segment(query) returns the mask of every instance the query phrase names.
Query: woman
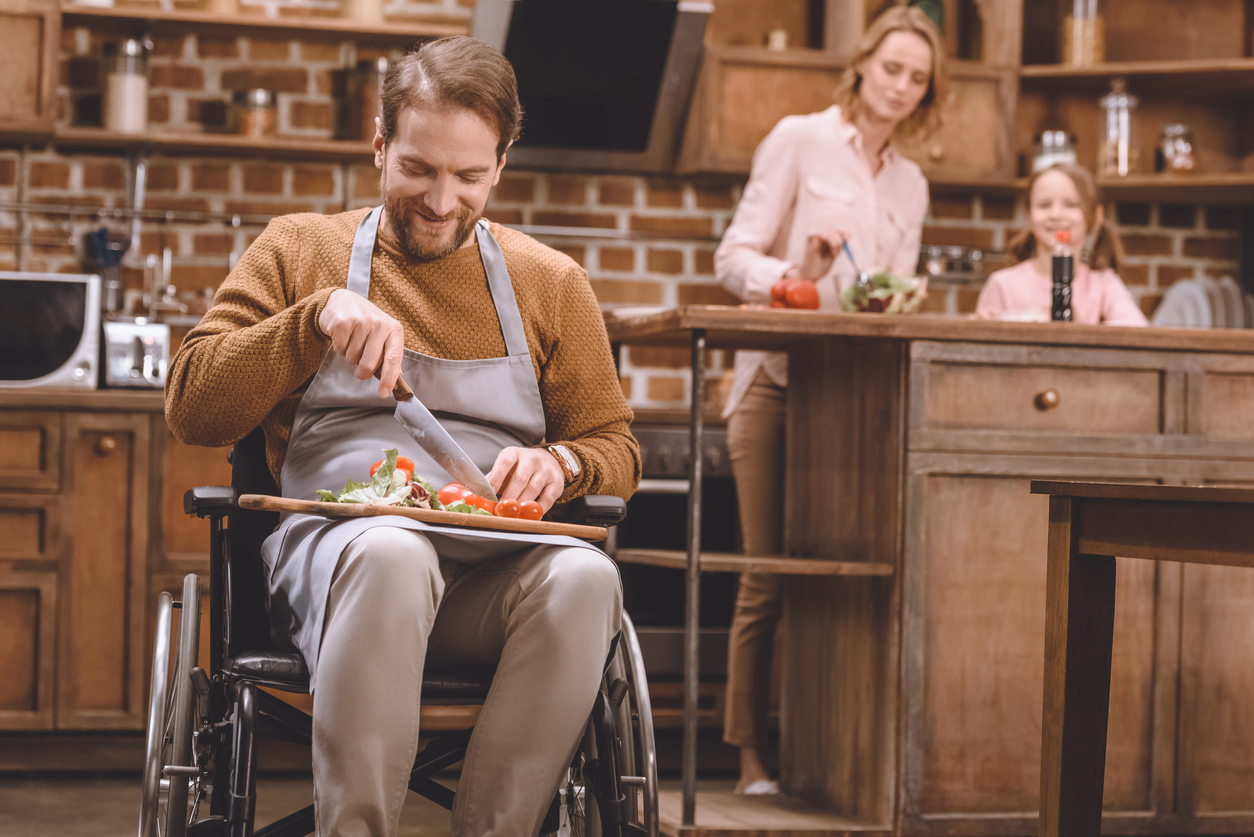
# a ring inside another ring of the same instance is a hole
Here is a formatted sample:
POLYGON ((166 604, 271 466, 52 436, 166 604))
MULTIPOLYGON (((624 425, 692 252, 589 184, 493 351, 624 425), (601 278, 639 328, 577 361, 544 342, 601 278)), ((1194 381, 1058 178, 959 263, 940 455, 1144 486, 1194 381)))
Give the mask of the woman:
POLYGON ((1105 224, 1104 214, 1092 176, 1083 168, 1073 164, 1056 164, 1034 173, 1027 187, 1030 228, 1012 240, 1008 248, 1017 264, 990 274, 977 302, 977 316, 984 319, 1049 320, 1052 303, 1052 259, 1056 232, 1068 230, 1071 241, 1077 243, 1072 293, 1073 321, 1081 323, 1147 327, 1148 322, 1116 272, 1123 252, 1117 234, 1105 224))
MULTIPOLYGON (((838 308, 838 292, 855 280, 853 264, 841 254, 846 240, 861 269, 884 268, 903 274, 914 274, 928 198, 928 185, 918 166, 897 153, 895 142, 927 138, 939 125, 939 107, 946 93, 945 62, 939 34, 924 12, 899 5, 883 13, 867 30, 836 91, 836 104, 823 112, 783 118, 756 150, 750 177, 734 217, 715 255, 715 271, 722 285, 747 302, 768 304, 773 283, 791 276, 815 283, 822 308, 838 308)), ((785 356, 777 353, 738 352, 724 416, 728 419, 728 443, 736 485, 746 554, 779 554, 782 550, 781 502, 761 499, 783 497, 785 356)), ((737 793, 778 793, 762 762, 773 640, 780 607, 778 576, 745 573, 742 577, 729 642, 729 664, 724 739, 740 749, 741 772, 737 793)))

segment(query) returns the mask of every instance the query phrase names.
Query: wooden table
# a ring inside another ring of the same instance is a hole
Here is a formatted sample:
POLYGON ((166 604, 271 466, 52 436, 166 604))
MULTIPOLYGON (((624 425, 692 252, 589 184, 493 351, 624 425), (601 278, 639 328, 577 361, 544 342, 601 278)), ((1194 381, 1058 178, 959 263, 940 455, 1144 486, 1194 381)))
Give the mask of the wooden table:
POLYGON ((1097 837, 1101 830, 1115 602, 1116 557, 1254 568, 1254 489, 1032 481, 1031 493, 1050 495, 1047 582, 1044 705, 1041 770, 1041 837, 1097 837))
MULTIPOLYGON (((789 352, 783 555, 754 559, 755 570, 782 573, 780 784, 792 797, 814 803, 821 824, 803 828, 764 804, 753 823, 749 806, 695 788, 697 573, 737 569, 746 559, 708 553, 694 536, 685 552, 620 550, 618 558, 686 568, 689 597, 684 799, 662 798, 663 831, 671 836, 883 833, 908 837, 1027 837, 1038 832, 1049 497, 1029 493, 1031 480, 1250 486, 1254 478, 1254 330, 1189 330, 985 322, 924 316, 842 315, 834 312, 691 306, 607 323, 610 339, 623 345, 627 366, 637 345, 684 347, 693 361, 695 404, 703 404, 706 351, 764 349, 789 352)), ((1254 574, 1232 567, 1120 559, 1113 637, 1104 829, 1109 834, 1254 833, 1254 574)), ((720 513, 693 507, 693 521, 720 513)), ((694 435, 700 435, 703 412, 692 414, 694 435)))

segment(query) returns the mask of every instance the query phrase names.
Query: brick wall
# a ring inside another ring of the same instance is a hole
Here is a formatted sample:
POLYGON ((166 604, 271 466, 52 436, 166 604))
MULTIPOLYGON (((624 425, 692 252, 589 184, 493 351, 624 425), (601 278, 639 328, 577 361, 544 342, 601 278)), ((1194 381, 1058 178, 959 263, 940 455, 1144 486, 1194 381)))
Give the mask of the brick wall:
MULTIPOLYGON (((488 216, 503 223, 565 228, 565 233, 537 236, 574 257, 586 270, 604 308, 735 302, 714 282, 712 253, 731 218, 744 178, 562 174, 508 169, 490 202, 488 216)), ((175 220, 146 222, 140 255, 173 249, 173 283, 185 292, 217 285, 226 274, 230 253, 242 251, 260 231, 267 216, 296 211, 334 212, 377 202, 377 171, 367 162, 280 161, 207 156, 157 156, 150 162, 147 206, 158 210, 221 214, 224 219, 201 223, 175 220)), ((281 133, 325 139, 334 136, 335 70, 379 53, 336 41, 187 35, 158 41, 151 63, 151 108, 154 124, 164 130, 220 129, 232 88, 259 84, 280 89, 281 133)), ((75 213, 32 214, 27 270, 77 271, 94 267, 84 247, 84 233, 105 223, 122 235, 129 227, 108 213, 127 204, 125 155, 86 154, 50 147, 29 150, 0 149, 0 202, 16 201, 19 167, 29 166, 29 201, 78 207, 75 213)), ((1234 274, 1238 268, 1238 208, 1118 202, 1107 207, 1127 245, 1128 261, 1121 273, 1148 314, 1171 283, 1187 276, 1234 274)), ((935 190, 923 243, 984 248, 996 254, 1023 222, 1023 208, 1013 195, 935 190)), ((622 382, 633 406, 682 407, 689 387, 686 351, 626 348, 622 356, 622 382)), ((64 32, 61 95, 66 119, 99 119, 98 59, 104 38, 83 28, 64 32)), ((979 284, 937 284, 928 302, 929 311, 959 315, 973 310, 979 284)), ((16 212, 0 209, 0 269, 12 269, 19 228, 16 212)), ((247 0, 250 4, 278 10, 320 6, 321 0, 247 0)), ((731 358, 714 351, 710 371, 716 377, 730 367, 731 358)), ((123 273, 129 287, 139 289, 142 273, 134 268, 123 273)), ((721 399, 721 387, 712 386, 711 400, 721 399)))

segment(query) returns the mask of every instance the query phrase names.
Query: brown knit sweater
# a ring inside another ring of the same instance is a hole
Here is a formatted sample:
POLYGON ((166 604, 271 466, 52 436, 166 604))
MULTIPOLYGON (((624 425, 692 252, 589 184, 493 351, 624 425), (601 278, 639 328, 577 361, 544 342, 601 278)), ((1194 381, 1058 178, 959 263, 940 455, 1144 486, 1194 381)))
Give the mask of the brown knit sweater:
MULTIPOLYGON (((278 479, 299 400, 322 361, 331 342, 315 324, 332 291, 345 286, 353 237, 366 209, 330 216, 303 214, 275 218, 247 251, 220 288, 210 311, 186 338, 171 364, 166 391, 166 418, 175 437, 189 444, 212 446, 231 445, 260 424, 265 430, 268 466, 278 479)), ((492 223, 491 228, 505 255, 538 381, 546 420, 546 442, 565 444, 583 463, 582 477, 566 488, 559 503, 589 493, 630 497, 642 471, 638 447, 628 428, 632 415, 619 386, 601 314, 584 271, 572 259, 519 233, 492 223)), ((406 348, 441 358, 465 360, 504 356, 506 350, 477 246, 470 246, 434 262, 411 262, 381 228, 374 255, 369 300, 405 326, 406 348)))

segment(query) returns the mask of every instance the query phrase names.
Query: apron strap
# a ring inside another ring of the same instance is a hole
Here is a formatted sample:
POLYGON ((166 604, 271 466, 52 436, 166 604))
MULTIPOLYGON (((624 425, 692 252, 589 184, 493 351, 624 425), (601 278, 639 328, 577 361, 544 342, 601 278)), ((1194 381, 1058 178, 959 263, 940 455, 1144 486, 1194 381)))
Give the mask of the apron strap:
POLYGON ((491 297, 496 308, 508 356, 530 356, 522 321, 511 281, 501 248, 489 229, 489 223, 481 218, 477 223, 477 238, 482 262, 484 266, 491 297))
POLYGON ((371 275, 372 258, 382 206, 376 206, 363 217, 356 232, 352 248, 347 278, 347 289, 368 298, 371 275))

